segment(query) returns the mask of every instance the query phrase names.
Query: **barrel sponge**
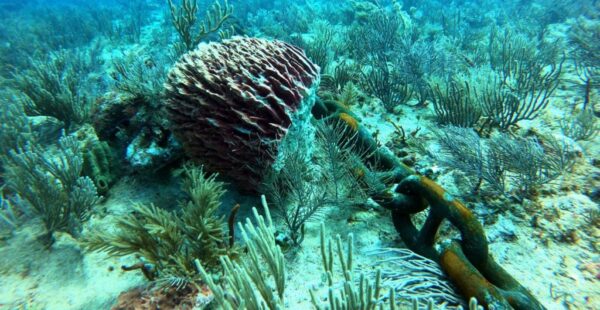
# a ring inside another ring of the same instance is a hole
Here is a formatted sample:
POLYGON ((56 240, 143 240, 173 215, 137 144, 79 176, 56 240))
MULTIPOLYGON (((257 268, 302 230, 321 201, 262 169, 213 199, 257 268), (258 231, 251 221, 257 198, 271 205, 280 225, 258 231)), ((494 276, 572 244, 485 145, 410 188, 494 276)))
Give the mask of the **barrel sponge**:
POLYGON ((188 156, 202 163, 209 169, 227 176, 243 190, 252 190, 260 181, 264 171, 275 163, 287 133, 296 128, 303 129, 294 122, 307 122, 314 100, 319 81, 319 68, 308 59, 302 50, 285 42, 243 37, 235 37, 218 43, 202 43, 196 49, 182 56, 170 71, 166 84, 167 108, 173 130, 183 146, 188 156))

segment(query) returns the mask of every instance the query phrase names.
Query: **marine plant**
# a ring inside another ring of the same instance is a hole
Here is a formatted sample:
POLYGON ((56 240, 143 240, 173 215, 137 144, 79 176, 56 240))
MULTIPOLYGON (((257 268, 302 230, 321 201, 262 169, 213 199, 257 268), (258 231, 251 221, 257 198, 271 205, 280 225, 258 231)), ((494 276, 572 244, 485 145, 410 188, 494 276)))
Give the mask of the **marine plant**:
POLYGON ((233 12, 233 7, 229 5, 227 0, 221 5, 220 0, 216 0, 206 11, 206 17, 201 21, 198 20, 198 5, 197 0, 182 0, 181 5, 177 7, 172 0, 168 0, 170 10, 173 24, 179 35, 181 40, 181 44, 177 49, 180 54, 193 49, 203 40, 218 32, 230 18, 233 12))
POLYGON ((93 208, 101 199, 92 180, 87 177, 82 177, 83 157, 77 140, 72 136, 65 136, 60 139, 56 151, 48 150, 32 143, 10 152, 5 164, 5 176, 8 188, 17 196, 13 202, 20 208, 25 210, 30 209, 35 216, 40 217, 46 230, 44 240, 49 246, 52 242, 53 232, 64 231, 76 236, 80 231, 82 222, 88 219, 93 208))
POLYGON ((158 105, 158 101, 162 98, 164 88, 163 85, 167 75, 168 68, 165 58, 157 55, 140 55, 133 53, 124 54, 119 58, 113 59, 113 66, 114 70, 111 74, 111 78, 113 79, 115 88, 120 92, 131 96, 133 101, 140 100, 152 105, 158 105))
POLYGON ((492 120, 492 125, 497 127, 504 131, 513 126, 522 120, 530 120, 535 118, 548 106, 551 97, 558 86, 565 58, 557 55, 557 41, 552 48, 549 44, 539 43, 534 39, 521 35, 516 35, 507 29, 501 37, 492 30, 489 45, 489 58, 490 66, 498 75, 491 80, 490 85, 482 94, 484 114, 492 120))
POLYGON ((0 110, 0 161, 1 163, 8 154, 10 150, 12 150, 24 147, 26 143, 34 138, 35 134, 32 130, 30 122, 26 115, 23 107, 17 100, 13 94, 9 92, 3 92, 0 96, 0 102, 3 106, 0 110))
POLYGON ((209 287, 214 295, 214 302, 224 309, 285 309, 284 294, 286 286, 286 266, 284 256, 280 248, 276 243, 274 235, 274 228, 265 196, 261 196, 261 200, 264 212, 264 216, 259 215, 256 208, 252 209, 255 225, 247 218, 245 224, 237 223, 249 254, 241 258, 239 262, 233 261, 228 256, 221 256, 220 260, 224 273, 220 284, 216 283, 213 276, 196 260, 196 265, 202 279, 209 287))
POLYGON ((574 115, 566 116, 560 123, 563 134, 575 140, 590 140, 597 136, 600 131, 600 122, 598 122, 597 118, 591 108, 585 108, 574 115))
POLYGON ((490 139, 482 139, 473 129, 447 126, 440 130, 436 131, 441 148, 441 152, 436 157, 443 165, 460 171, 469 177, 473 186, 473 192, 478 193, 483 181, 493 192, 506 194, 508 190, 508 180, 517 187, 513 188, 526 196, 532 196, 540 186, 554 180, 563 173, 569 171, 575 163, 572 147, 565 141, 550 136, 542 137, 543 143, 534 138, 515 138, 503 133, 493 134, 490 139))
POLYGON ((35 58, 30 58, 30 67, 26 70, 19 71, 13 73, 14 86, 21 94, 22 102, 28 115, 37 115, 52 116, 63 122, 68 130, 73 130, 73 126, 82 124, 88 119, 93 103, 91 96, 84 88, 87 75, 96 65, 97 55, 79 51, 61 51, 52 53, 45 59, 35 58))
POLYGON ((311 167, 305 155, 299 152, 291 154, 285 159, 283 167, 278 171, 273 171, 265 178, 264 187, 264 191, 272 201, 282 220, 293 245, 297 245, 301 244, 304 238, 304 229, 305 223, 315 216, 322 208, 331 202, 327 191, 321 188, 311 181, 319 176, 311 167))
POLYGON ((381 101, 386 111, 391 112, 399 105, 404 104, 410 100, 412 95, 412 89, 409 85, 404 75, 400 73, 395 65, 388 63, 387 57, 383 56, 376 58, 369 67, 363 67, 360 80, 361 84, 366 91, 381 101))
POLYGON ((184 175, 183 188, 189 199, 181 202, 179 211, 168 211, 152 205, 133 205, 133 212, 117 218, 114 224, 116 230, 96 229, 89 233, 84 243, 89 250, 106 252, 111 255, 120 256, 138 254, 141 258, 141 262, 124 270, 140 269, 149 280, 156 280, 160 285, 182 288, 199 280, 195 260, 199 260, 206 268, 213 268, 217 266, 220 255, 232 255, 236 251, 228 246, 229 242, 226 234, 224 218, 216 214, 221 198, 225 194, 224 183, 216 180, 216 175, 206 175, 201 167, 185 166, 183 170, 184 175))
POLYGON ((598 52, 600 46, 597 42, 600 37, 600 24, 597 20, 589 19, 581 16, 573 23, 569 33, 569 40, 572 46, 571 56, 575 64, 577 76, 579 80, 575 84, 580 86, 582 90, 584 102, 583 103, 583 110, 587 109, 591 103, 593 93, 595 88, 597 90, 600 85, 600 52, 598 52))
POLYGON ((437 120, 437 122, 443 125, 450 125, 462 127, 474 127, 480 119, 482 114, 481 108, 477 102, 477 100, 472 92, 471 87, 468 82, 455 79, 452 79, 440 87, 440 83, 431 84, 431 94, 430 98, 433 105, 437 120))

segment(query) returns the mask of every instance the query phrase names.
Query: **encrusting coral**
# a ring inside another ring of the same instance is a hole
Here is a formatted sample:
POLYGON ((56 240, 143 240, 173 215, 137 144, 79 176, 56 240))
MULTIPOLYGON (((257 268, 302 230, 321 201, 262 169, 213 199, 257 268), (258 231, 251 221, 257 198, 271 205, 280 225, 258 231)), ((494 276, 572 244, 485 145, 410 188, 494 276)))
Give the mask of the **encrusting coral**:
POLYGON ((300 49, 283 42, 252 38, 235 37, 220 43, 202 44, 195 50, 184 55, 170 72, 166 86, 167 105, 173 129, 190 158, 201 162, 211 171, 219 172, 235 181, 242 189, 253 190, 260 181, 262 172, 275 160, 279 141, 286 135, 295 118, 309 117, 319 79, 319 68, 311 62, 300 49))

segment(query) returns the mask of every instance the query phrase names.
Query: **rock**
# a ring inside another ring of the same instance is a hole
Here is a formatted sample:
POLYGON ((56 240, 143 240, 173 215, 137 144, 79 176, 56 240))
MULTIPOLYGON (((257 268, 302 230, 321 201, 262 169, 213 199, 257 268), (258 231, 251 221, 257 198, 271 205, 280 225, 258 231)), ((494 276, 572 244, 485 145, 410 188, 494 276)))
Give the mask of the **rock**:
POLYGON ((160 145, 157 140, 149 139, 145 134, 140 134, 127 146, 125 158, 132 168, 137 169, 157 169, 170 162, 180 149, 179 143, 175 140, 173 136, 169 135, 167 142, 163 145, 160 145))

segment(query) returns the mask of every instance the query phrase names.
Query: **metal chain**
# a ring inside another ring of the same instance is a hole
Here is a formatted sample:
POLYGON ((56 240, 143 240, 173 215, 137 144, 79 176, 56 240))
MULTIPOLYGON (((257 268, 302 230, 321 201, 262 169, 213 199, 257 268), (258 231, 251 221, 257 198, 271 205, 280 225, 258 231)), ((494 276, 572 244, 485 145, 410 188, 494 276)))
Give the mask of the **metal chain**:
POLYGON ((380 148, 370 134, 347 108, 333 102, 318 102, 313 111, 314 116, 325 121, 331 120, 343 123, 355 133, 351 138, 361 154, 370 154, 357 164, 356 175, 363 180, 363 185, 369 192, 372 199, 383 207, 391 211, 394 226, 409 249, 438 263, 467 300, 474 296, 484 307, 491 309, 546 309, 543 305, 499 265, 495 261, 489 253, 488 244, 483 227, 472 212, 461 202, 450 195, 440 186, 431 179, 416 174, 390 153, 380 148), (438 230, 445 219, 460 232, 460 240, 438 240, 438 230), (415 226, 411 216, 422 212, 428 212, 426 220, 420 229, 415 226))

